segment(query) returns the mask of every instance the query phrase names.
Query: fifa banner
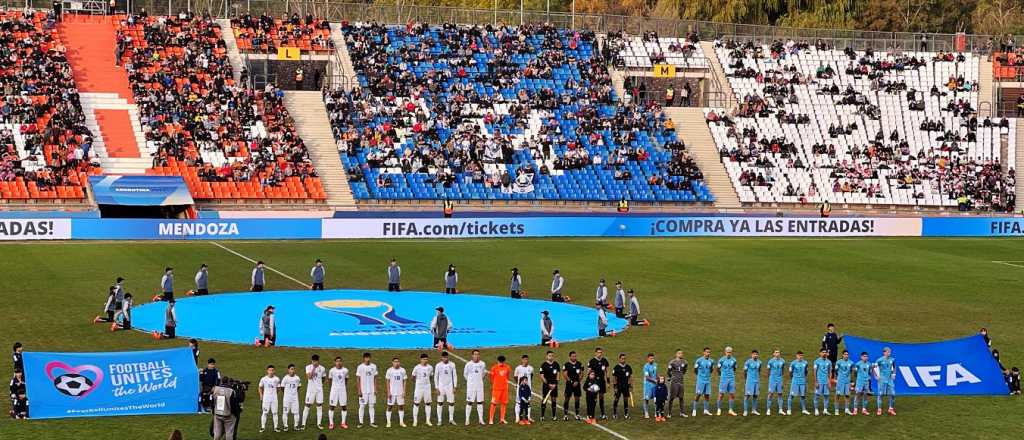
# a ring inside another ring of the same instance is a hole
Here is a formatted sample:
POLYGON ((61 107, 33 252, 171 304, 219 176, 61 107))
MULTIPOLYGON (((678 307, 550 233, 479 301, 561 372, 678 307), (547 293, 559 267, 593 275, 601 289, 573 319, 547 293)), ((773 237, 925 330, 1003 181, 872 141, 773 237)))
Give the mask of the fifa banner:
POLYGON ((71 239, 72 220, 68 218, 38 219, 25 218, 27 219, 0 219, 0 241, 7 240, 42 240, 71 239))
POLYGON ((650 237, 673 236, 742 236, 777 237, 792 236, 815 237, 880 236, 921 236, 921 218, 790 218, 768 217, 733 217, 613 216, 553 216, 547 217, 451 218, 344 218, 323 220, 323 238, 428 238, 527 237, 567 236, 578 237, 650 237))
POLYGON ((194 202, 186 182, 181 176, 126 176, 107 175, 103 176, 90 176, 89 180, 97 205, 151 206, 192 205, 194 202))
POLYGON ((72 238, 77 239, 90 239, 113 240, 127 239, 148 240, 215 240, 240 239, 321 239, 321 218, 311 219, 224 219, 170 220, 146 219, 72 219, 72 238))
POLYGON ((1006 217, 936 217, 936 218, 923 218, 922 236, 957 236, 1024 237, 1024 218, 1006 217))
POLYGON ((960 339, 927 343, 893 343, 868 339, 847 335, 843 338, 852 359, 858 359, 861 352, 869 353, 871 362, 881 356, 884 347, 891 347, 896 367, 896 391, 898 395, 1004 395, 1008 393, 1008 389, 998 365, 992 356, 982 336, 976 335, 960 339))
POLYGON ((24 352, 25 375, 28 399, 31 403, 31 418, 36 419, 52 418, 195 413, 198 409, 197 405, 199 393, 198 373, 191 350, 187 347, 150 351, 97 353, 64 353, 24 352))

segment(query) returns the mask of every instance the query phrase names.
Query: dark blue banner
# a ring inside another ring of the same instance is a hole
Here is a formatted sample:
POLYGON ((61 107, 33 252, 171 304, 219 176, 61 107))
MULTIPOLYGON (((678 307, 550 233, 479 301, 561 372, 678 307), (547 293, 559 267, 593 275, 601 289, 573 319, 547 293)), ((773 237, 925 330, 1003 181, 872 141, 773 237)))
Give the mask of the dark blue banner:
POLYGON ((97 353, 64 353, 24 352, 25 377, 27 384, 27 396, 31 404, 29 416, 33 419, 132 415, 196 413, 199 392, 198 373, 190 348, 183 348, 149 351, 97 353))
POLYGON ((861 352, 867 352, 872 363, 881 356, 883 348, 891 347, 896 369, 896 391, 898 395, 1005 395, 1009 391, 997 363, 992 356, 982 336, 976 335, 960 339, 927 343, 895 343, 868 339, 848 335, 843 338, 852 359, 858 358, 861 352))
POLYGON ((182 205, 192 205, 194 202, 186 183, 181 176, 119 176, 108 175, 104 176, 90 176, 89 180, 97 205, 159 206, 182 205))

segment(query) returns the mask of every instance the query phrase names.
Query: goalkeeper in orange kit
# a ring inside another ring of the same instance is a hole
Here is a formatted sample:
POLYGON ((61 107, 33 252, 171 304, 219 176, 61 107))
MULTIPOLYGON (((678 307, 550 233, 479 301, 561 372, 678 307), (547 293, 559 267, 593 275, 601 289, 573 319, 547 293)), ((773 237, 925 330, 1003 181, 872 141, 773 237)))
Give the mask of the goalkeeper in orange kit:
POLYGON ((509 394, 509 378, 511 374, 511 369, 506 363, 506 359, 502 354, 497 357, 498 364, 492 367, 490 371, 492 397, 489 412, 489 424, 493 424, 496 406, 500 406, 500 423, 507 424, 506 417, 506 412, 509 394))

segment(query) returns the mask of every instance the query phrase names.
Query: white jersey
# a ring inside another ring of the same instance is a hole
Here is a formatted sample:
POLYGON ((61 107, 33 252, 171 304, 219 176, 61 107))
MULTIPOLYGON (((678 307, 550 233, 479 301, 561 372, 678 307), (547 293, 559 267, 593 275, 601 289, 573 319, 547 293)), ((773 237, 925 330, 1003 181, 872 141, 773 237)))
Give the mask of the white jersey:
POLYGON ((344 392, 347 385, 347 379, 350 371, 345 367, 338 368, 332 367, 328 373, 328 378, 331 382, 330 392, 333 394, 337 392, 344 392))
POLYGON ((405 381, 407 378, 407 372, 405 368, 401 367, 395 368, 393 367, 386 370, 386 378, 388 382, 389 395, 397 396, 405 394, 405 381))
POLYGON ((415 386, 416 390, 425 389, 429 390, 431 386, 431 378, 433 375, 433 368, 430 364, 426 365, 418 364, 412 369, 412 375, 415 379, 415 386))
POLYGON ((514 370, 514 376, 516 380, 517 385, 523 377, 527 377, 527 383, 532 389, 532 380, 534 372, 534 368, 529 365, 524 366, 519 364, 514 370))
POLYGON ((281 380, 280 386, 284 389, 284 401, 287 402, 298 401, 298 391, 301 386, 301 378, 297 375, 286 375, 281 380))
POLYGON ((308 380, 306 394, 313 393, 318 391, 322 393, 323 385, 323 380, 326 374, 326 370, 324 366, 320 365, 309 364, 305 368, 308 380))
POLYGON ((434 368, 434 380, 435 386, 439 389, 454 389, 458 384, 455 364, 451 362, 443 362, 443 361, 436 364, 434 368))
POLYGON ((483 383, 484 375, 487 374, 486 364, 482 361, 475 362, 471 361, 465 364, 464 371, 464 377, 466 380, 467 388, 475 388, 483 389, 483 383))
POLYGON ((361 363, 357 368, 356 374, 359 378, 360 386, 360 392, 363 394, 374 394, 375 392, 374 385, 375 377, 378 373, 377 366, 374 364, 367 364, 361 363))
POLYGON ((281 382, 279 377, 274 376, 264 376, 259 380, 259 385, 263 392, 263 402, 277 402, 277 390, 280 386, 281 382))

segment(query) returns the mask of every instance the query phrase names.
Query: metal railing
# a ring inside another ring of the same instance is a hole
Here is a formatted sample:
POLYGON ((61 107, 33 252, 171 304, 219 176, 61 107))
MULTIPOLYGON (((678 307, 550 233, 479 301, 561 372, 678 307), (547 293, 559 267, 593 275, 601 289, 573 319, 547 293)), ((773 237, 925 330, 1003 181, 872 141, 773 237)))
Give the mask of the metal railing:
MULTIPOLYGON (((363 3, 348 1, 319 0, 136 0, 128 5, 132 11, 137 13, 143 10, 152 15, 171 15, 186 11, 220 17, 235 17, 245 14, 259 15, 265 13, 277 16, 296 14, 303 16, 309 14, 336 22, 346 20, 352 22, 406 23, 411 20, 432 23, 493 24, 548 23, 560 27, 600 32, 626 32, 635 36, 651 30, 663 36, 680 36, 696 31, 704 40, 726 35, 756 38, 766 41, 779 39, 824 40, 845 43, 839 47, 870 48, 882 49, 896 44, 904 50, 920 49, 922 36, 926 36, 926 46, 930 51, 954 49, 957 34, 802 28, 646 17, 564 12, 566 11, 483 9, 416 5, 415 0, 393 4, 363 3)), ((988 50, 987 44, 991 35, 981 34, 963 35, 965 51, 983 52, 988 50)), ((26 4, 47 9, 51 3, 38 0, 27 0, 26 4)))

